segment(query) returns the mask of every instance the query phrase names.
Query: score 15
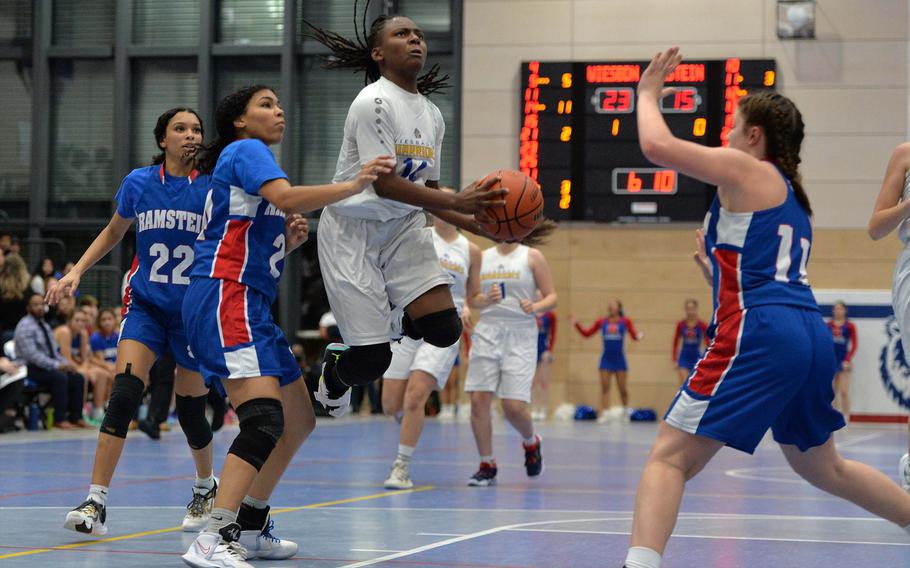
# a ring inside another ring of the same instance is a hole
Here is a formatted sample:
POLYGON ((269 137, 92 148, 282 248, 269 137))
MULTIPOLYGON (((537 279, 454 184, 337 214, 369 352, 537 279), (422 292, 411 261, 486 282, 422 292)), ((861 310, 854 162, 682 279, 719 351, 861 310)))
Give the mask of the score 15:
POLYGON ((660 109, 662 113, 695 113, 701 105, 703 101, 696 87, 686 86, 676 88, 675 92, 661 98, 659 102, 660 109))

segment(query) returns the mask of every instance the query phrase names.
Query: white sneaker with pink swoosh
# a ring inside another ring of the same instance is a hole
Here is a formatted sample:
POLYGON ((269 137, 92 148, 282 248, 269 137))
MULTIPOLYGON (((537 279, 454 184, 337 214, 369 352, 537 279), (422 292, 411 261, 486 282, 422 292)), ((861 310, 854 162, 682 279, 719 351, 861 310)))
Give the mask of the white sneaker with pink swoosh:
POLYGON ((202 532, 197 537, 187 552, 181 557, 186 564, 195 568, 255 568, 245 561, 246 553, 243 547, 236 541, 225 541, 220 534, 202 532))

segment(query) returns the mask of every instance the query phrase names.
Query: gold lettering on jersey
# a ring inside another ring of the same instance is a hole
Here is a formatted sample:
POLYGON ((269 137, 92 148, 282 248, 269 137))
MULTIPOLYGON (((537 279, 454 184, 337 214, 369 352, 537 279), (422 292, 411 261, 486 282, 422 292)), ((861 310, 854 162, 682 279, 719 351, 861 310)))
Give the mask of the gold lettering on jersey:
POLYGON ((435 158, 435 152, 433 147, 416 144, 395 144, 395 151, 396 155, 417 158, 435 158))
POLYGON ((521 275, 519 271, 492 271, 490 272, 485 272, 481 273, 481 280, 489 280, 494 279, 498 280, 507 279, 520 279, 521 275))
POLYGON ((461 275, 465 274, 465 267, 462 265, 444 258, 440 260, 440 265, 445 269, 456 273, 461 275))

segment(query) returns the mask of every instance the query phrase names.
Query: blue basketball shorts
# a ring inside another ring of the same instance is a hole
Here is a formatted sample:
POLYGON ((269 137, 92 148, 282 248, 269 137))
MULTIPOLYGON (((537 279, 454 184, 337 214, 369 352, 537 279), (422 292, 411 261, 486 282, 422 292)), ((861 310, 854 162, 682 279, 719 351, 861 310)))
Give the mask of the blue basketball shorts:
POLYGON ((133 294, 124 310, 123 318, 121 322, 120 341, 128 339, 136 341, 144 345, 154 352, 159 357, 167 350, 172 354, 177 364, 190 371, 199 371, 199 367, 190 350, 182 319, 181 312, 169 313, 145 302, 133 294))
POLYGON ((289 384, 300 378, 301 372, 282 330, 273 322, 268 299, 256 290, 234 281, 204 278, 193 278, 184 299, 183 318, 191 349, 198 362, 200 372, 208 385, 223 388, 220 381, 263 376, 273 376, 279 379, 281 386, 289 384))
POLYGON ((832 433, 845 425, 842 415, 832 408, 833 392, 832 383, 836 366, 831 336, 818 311, 782 305, 767 305, 746 309, 735 313, 719 323, 712 343, 671 404, 664 418, 668 424, 686 432, 716 439, 747 453, 752 453, 770 427, 777 443, 795 445, 802 451, 824 444, 832 433))
POLYGON ((605 350, 602 354, 599 365, 599 370, 604 371, 618 372, 627 370, 627 364, 625 356, 622 351, 617 351, 605 350))

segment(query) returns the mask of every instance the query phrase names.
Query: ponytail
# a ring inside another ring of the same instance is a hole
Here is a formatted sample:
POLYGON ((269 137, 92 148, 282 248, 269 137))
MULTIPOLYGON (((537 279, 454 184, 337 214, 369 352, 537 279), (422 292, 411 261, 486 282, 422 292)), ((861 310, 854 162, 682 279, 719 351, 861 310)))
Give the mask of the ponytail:
POLYGON ((761 127, 765 134, 767 159, 777 166, 788 180, 793 189, 795 198, 808 215, 813 215, 808 197, 802 184, 799 170, 801 145, 804 138, 804 124, 800 111, 790 99, 778 93, 770 91, 764 91, 744 96, 739 103, 739 109, 747 124, 761 127))

